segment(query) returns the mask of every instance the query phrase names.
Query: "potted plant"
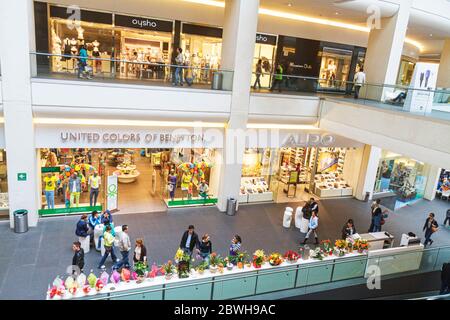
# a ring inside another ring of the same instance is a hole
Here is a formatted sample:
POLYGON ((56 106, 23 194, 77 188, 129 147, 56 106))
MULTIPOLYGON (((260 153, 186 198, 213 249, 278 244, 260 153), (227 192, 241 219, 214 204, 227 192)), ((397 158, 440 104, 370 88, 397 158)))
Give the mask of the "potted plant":
POLYGON ((185 278, 189 277, 190 267, 191 258, 189 254, 183 253, 180 260, 178 260, 178 265, 177 263, 178 270, 178 274, 179 278, 185 278))
POLYGON ((234 258, 234 262, 238 269, 243 269, 246 262, 247 262, 248 256, 247 252, 245 251, 241 252, 238 252, 234 258))
POLYGON ((235 257, 237 256, 230 256, 224 259, 225 265, 228 271, 231 271, 232 270, 234 266, 233 261, 235 261, 235 257))
POLYGON ((283 262, 283 258, 281 254, 277 252, 273 253, 272 252, 268 258, 268 261, 271 266, 277 266, 279 265, 283 262))
POLYGON ((204 270, 207 269, 208 265, 209 264, 205 261, 202 261, 198 266, 197 264, 196 270, 200 275, 204 274, 204 270))
POLYGON ((343 256, 345 255, 345 250, 346 250, 348 246, 348 242, 345 240, 339 239, 335 241, 335 246, 338 256, 342 257, 343 256))
POLYGON ((162 270, 165 276, 166 281, 167 280, 170 280, 173 276, 174 273, 176 269, 172 261, 170 260, 168 260, 168 262, 162 266, 162 270))
POLYGON ((361 239, 359 243, 358 249, 358 253, 367 253, 367 252, 369 248, 369 244, 367 240, 361 239))
POLYGON ((253 255, 253 260, 252 258, 253 266, 256 268, 261 268, 261 267, 265 261, 266 257, 265 258, 265 254, 263 250, 256 250, 253 255))
POLYGON ((320 242, 321 248, 322 246, 323 252, 327 255, 332 254, 332 247, 331 242, 328 238, 327 240, 323 240, 320 242))
POLYGON ((316 248, 316 249, 312 251, 311 256, 312 258, 320 260, 323 260, 324 256, 324 254, 323 250, 320 247, 316 248))
POLYGON ((146 263, 144 262, 139 261, 135 263, 134 267, 134 271, 136 272, 138 278, 136 282, 136 283, 140 283, 144 281, 146 272, 148 271, 148 267, 146 263))
POLYGON ((284 259, 289 263, 293 263, 297 262, 300 257, 300 256, 297 252, 290 250, 284 254, 284 259))
POLYGON ((349 253, 353 253, 355 240, 353 238, 349 237, 348 239, 347 237, 347 241, 348 247, 347 245, 347 250, 349 253))
POLYGON ((209 269, 211 273, 216 273, 216 272, 218 268, 218 264, 220 263, 219 259, 219 255, 218 257, 217 253, 214 252, 210 254, 209 263, 209 269))

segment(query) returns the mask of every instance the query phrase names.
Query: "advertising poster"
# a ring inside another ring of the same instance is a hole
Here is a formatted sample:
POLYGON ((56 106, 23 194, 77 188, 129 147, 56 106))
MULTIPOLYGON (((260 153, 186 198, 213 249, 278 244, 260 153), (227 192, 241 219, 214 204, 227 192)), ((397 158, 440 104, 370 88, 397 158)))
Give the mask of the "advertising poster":
POLYGON ((338 166, 338 159, 339 153, 322 152, 319 157, 318 164, 318 172, 321 173, 325 173, 334 172, 337 170, 338 166))
POLYGON ((437 77, 440 64, 420 62, 416 64, 410 87, 417 90, 410 90, 407 92, 404 106, 404 110, 414 113, 429 113, 433 110, 434 90, 436 89, 437 77))
POLYGON ((115 210, 118 209, 118 178, 116 175, 112 175, 107 177, 107 209, 111 211, 111 210, 115 210))

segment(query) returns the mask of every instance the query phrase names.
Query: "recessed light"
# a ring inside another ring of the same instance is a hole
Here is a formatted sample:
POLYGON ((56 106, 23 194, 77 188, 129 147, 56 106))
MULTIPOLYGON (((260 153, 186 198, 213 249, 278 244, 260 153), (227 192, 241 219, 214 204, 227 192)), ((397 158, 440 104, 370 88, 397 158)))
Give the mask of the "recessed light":
POLYGON ((433 37, 433 34, 430 34, 430 37, 433 37))
POLYGON ((336 15, 339 15, 339 12, 335 12, 336 15))
POLYGON ((287 5, 288 7, 292 7, 292 3, 287 3, 287 5))

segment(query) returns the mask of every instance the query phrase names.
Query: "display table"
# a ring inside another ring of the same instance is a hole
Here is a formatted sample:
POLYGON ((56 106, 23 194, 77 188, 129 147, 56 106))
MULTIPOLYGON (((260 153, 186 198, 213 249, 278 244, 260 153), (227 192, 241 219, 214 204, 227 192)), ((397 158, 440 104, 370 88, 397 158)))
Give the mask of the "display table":
POLYGON ((118 178, 119 183, 132 183, 136 181, 140 174, 141 173, 137 170, 132 171, 129 173, 123 173, 122 171, 118 170, 113 173, 113 174, 117 176, 118 178))
POLYGON ((388 245, 392 248, 394 244, 394 236, 389 234, 389 236, 385 234, 384 230, 381 232, 367 233, 363 234, 359 234, 357 233, 353 235, 353 239, 362 239, 366 240, 369 244, 369 251, 379 250, 384 248, 386 242, 390 244, 388 245))

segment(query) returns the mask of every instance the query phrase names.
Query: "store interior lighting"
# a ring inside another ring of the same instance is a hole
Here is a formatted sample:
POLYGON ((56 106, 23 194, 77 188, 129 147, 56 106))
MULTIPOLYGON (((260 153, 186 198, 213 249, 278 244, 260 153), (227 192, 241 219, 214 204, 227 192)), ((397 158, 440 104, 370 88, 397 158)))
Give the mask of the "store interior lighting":
POLYGON ((247 126, 248 129, 279 129, 300 130, 320 130, 320 128, 310 125, 304 125, 284 124, 275 124, 255 123, 248 123, 247 126))
MULTIPOLYGON (((363 32, 370 33, 370 28, 358 25, 336 21, 322 18, 318 18, 312 17, 275 10, 263 8, 259 7, 259 14, 282 18, 300 21, 325 25, 353 30, 363 32)), ((211 6, 225 8, 225 2, 213 0, 181 0, 187 2, 198 4, 211 6)), ((415 46, 422 52, 425 47, 419 42, 409 38, 405 38, 405 42, 415 46)))

